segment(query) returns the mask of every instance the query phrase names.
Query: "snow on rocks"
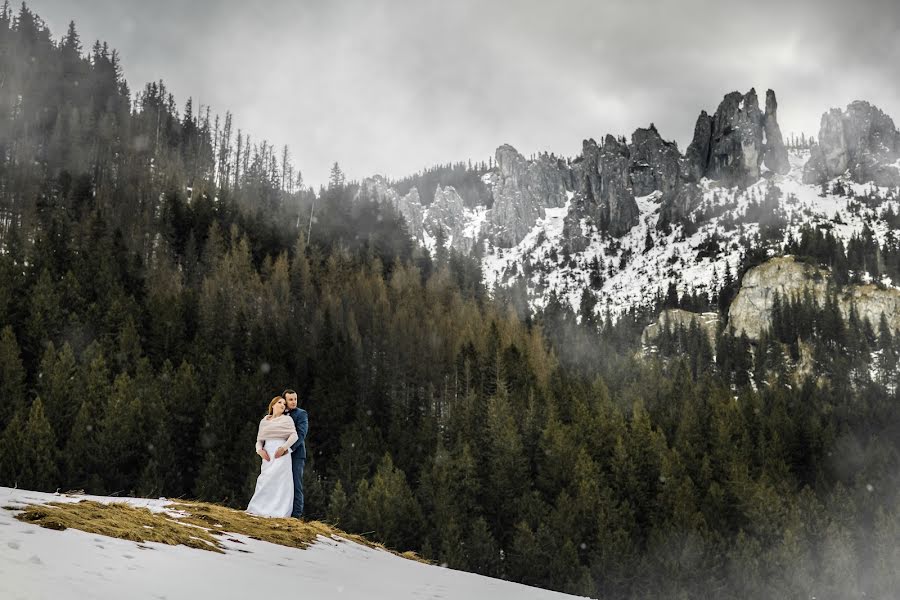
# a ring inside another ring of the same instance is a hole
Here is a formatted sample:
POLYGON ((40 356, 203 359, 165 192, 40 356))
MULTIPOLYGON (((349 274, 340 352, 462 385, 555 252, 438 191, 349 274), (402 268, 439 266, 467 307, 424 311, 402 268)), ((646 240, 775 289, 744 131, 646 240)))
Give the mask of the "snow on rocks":
POLYGON ((674 225, 668 231, 657 228, 660 207, 658 192, 635 198, 639 212, 638 222, 621 239, 603 235, 586 222, 581 226, 589 241, 585 250, 568 255, 563 250, 563 223, 571 198, 564 209, 549 209, 519 244, 509 249, 487 246, 482 265, 487 286, 507 286, 523 278, 533 308, 545 307, 550 293, 554 292, 577 312, 583 291, 589 284, 591 263, 597 260, 601 265, 602 285, 595 290, 598 302, 595 310, 601 314, 609 312, 614 318, 634 306, 651 305, 657 295, 664 295, 672 283, 680 294, 687 292, 714 293, 727 272, 736 273, 742 253, 760 232, 760 217, 780 219, 782 239, 774 243, 770 255, 778 254, 789 239, 796 239, 804 226, 829 230, 845 243, 868 227, 881 244, 887 239, 889 228, 881 216, 889 206, 895 213, 900 212, 900 205, 891 188, 869 184, 857 184, 844 177, 833 181, 855 196, 873 197, 876 202, 866 203, 829 191, 823 195, 821 186, 802 183, 803 169, 811 153, 803 150, 789 152, 790 171, 784 175, 771 173, 745 188, 725 187, 707 179, 699 181, 702 198, 690 216, 691 223, 674 225), (759 210, 773 186, 781 190, 775 209, 759 210))

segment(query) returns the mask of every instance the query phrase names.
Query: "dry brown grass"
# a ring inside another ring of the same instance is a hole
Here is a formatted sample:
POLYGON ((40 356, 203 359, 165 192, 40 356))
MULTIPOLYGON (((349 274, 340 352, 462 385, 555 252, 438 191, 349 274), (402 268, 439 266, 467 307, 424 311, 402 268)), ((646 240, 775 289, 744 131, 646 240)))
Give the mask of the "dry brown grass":
POLYGON ((29 505, 16 518, 22 521, 34 523, 46 528, 60 530, 71 528, 91 533, 139 542, 157 542, 172 545, 181 545, 218 552, 222 552, 221 546, 210 531, 182 523, 162 513, 153 513, 149 509, 137 507, 124 503, 105 504, 87 500, 76 503, 52 503, 45 505, 29 505))
POLYGON ((313 543, 319 535, 326 537, 336 536, 370 547, 389 551, 408 559, 425 562, 413 552, 397 553, 358 535, 345 533, 328 524, 317 521, 302 521, 290 518, 264 518, 214 504, 199 502, 179 501, 165 506, 169 511, 178 511, 177 515, 153 511, 125 503, 106 504, 88 500, 75 503, 52 503, 45 505, 29 505, 15 517, 21 521, 34 523, 43 527, 58 530, 70 528, 97 534, 139 542, 157 542, 172 545, 181 545, 222 553, 224 547, 219 539, 230 534, 238 534, 279 545, 303 549, 313 543))

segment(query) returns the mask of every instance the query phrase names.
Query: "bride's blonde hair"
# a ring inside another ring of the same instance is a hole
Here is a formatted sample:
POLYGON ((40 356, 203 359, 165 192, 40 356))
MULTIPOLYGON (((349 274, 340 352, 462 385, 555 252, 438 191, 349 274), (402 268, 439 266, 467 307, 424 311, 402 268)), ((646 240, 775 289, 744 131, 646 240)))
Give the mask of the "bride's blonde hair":
POLYGON ((279 400, 283 400, 285 399, 281 396, 275 396, 270 402, 268 406, 268 411, 267 415, 269 416, 273 415, 273 407, 279 400))

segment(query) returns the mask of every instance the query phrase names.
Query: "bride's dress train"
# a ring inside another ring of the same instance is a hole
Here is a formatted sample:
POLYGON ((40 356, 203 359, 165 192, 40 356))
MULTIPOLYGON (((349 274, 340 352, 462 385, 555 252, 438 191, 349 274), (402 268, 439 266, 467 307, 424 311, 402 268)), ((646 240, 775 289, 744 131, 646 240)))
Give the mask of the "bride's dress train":
POLYGON ((274 458, 277 449, 285 444, 286 440, 265 440, 264 447, 270 457, 269 461, 262 460, 261 472, 257 480, 255 491, 246 511, 256 515, 272 517, 289 517, 292 511, 294 490, 292 470, 292 460, 289 452, 278 458, 274 458))

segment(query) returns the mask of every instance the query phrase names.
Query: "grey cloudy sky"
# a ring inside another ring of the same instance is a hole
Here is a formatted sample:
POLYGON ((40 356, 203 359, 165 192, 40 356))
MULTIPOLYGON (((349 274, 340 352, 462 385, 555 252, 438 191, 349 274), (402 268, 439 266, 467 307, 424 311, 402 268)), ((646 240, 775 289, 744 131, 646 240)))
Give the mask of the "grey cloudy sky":
POLYGON ((265 2, 144 0, 34 0, 28 5, 47 22, 57 40, 74 18, 86 50, 98 37, 120 51, 126 76, 133 92, 152 80, 164 79, 181 107, 188 96, 220 113, 231 110, 239 127, 278 146, 288 144, 308 183, 323 183, 331 163, 338 160, 351 179, 377 173, 397 178, 434 163, 487 158, 501 143, 510 143, 526 154, 544 150, 568 156, 579 154, 582 138, 629 133, 654 121, 661 134, 686 149, 699 110, 714 111, 725 92, 755 87, 762 99, 769 86, 777 92, 782 131, 816 135, 822 111, 858 99, 870 100, 900 122, 900 3, 895 0, 714 1, 682 0, 496 0, 269 0, 265 2))

